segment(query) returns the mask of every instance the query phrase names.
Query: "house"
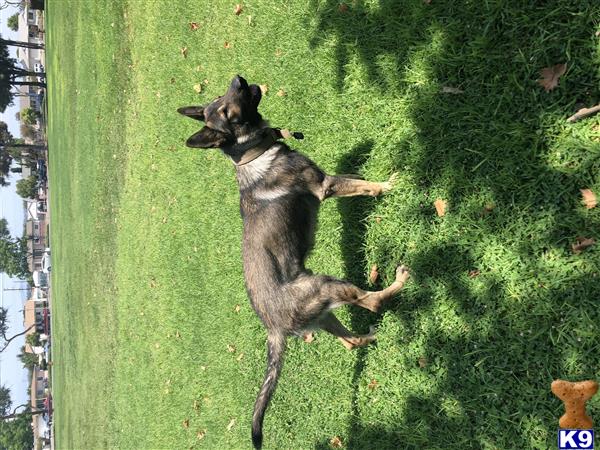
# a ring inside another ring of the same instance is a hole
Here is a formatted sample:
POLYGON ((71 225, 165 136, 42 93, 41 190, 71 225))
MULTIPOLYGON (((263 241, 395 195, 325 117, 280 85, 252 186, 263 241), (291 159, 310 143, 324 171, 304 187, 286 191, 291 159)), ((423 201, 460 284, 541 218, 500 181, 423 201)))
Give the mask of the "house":
POLYGON ((48 227, 46 212, 39 208, 39 202, 36 200, 28 200, 26 203, 26 212, 25 235, 27 239, 28 255, 28 267, 31 272, 42 270, 42 261, 44 253, 47 247, 48 227))
POLYGON ((32 426, 34 437, 34 442, 49 437, 50 429, 49 424, 47 419, 50 415, 51 411, 51 395, 49 390, 48 375, 48 371, 35 367, 32 372, 32 376, 30 396, 31 400, 31 407, 33 411, 46 409, 48 412, 44 414, 40 414, 32 416, 32 426))
MULTIPOLYGON (((44 21, 43 12, 38 10, 32 9, 27 2, 23 2, 24 7, 18 17, 17 41, 21 41, 39 44, 43 43, 44 37, 44 21)), ((45 49, 34 49, 19 47, 17 49, 17 59, 21 66, 30 71, 44 72, 45 53, 45 49)), ((20 109, 22 110, 30 107, 39 112, 42 106, 42 93, 40 88, 36 86, 20 86, 18 90, 23 96, 20 97, 20 109)), ((35 81, 34 77, 29 77, 30 81, 35 81)))
POLYGON ((31 299, 25 302, 24 309, 24 327, 28 328, 34 325, 34 327, 25 334, 31 334, 35 332, 49 334, 50 320, 47 300, 45 299, 41 300, 31 299))

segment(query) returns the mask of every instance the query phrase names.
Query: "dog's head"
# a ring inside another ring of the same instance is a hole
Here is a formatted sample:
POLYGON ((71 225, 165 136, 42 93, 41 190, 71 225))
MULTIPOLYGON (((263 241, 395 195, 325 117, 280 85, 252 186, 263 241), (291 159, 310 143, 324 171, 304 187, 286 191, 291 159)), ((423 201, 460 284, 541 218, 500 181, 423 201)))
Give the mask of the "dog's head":
POLYGON ((262 121, 262 117, 258 112, 258 106, 261 99, 261 91, 258 85, 249 85, 245 79, 238 75, 234 77, 226 93, 204 106, 190 106, 179 108, 178 112, 188 117, 205 122, 205 126, 187 140, 186 146, 196 148, 222 148, 240 143, 256 129, 262 121))

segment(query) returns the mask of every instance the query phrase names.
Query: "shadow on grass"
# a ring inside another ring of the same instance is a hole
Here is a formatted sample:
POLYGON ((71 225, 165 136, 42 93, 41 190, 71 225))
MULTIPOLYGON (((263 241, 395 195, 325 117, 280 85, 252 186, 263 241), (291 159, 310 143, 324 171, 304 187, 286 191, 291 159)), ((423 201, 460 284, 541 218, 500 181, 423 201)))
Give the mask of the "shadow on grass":
MULTIPOLYGON (((407 338, 422 338, 427 364, 404 367, 427 381, 429 389, 418 392, 410 385, 394 422, 365 416, 358 388, 370 349, 359 349, 353 378, 354 392, 352 418, 348 426, 347 449, 450 448, 545 448, 554 444, 560 405, 548 390, 554 378, 582 379, 599 377, 600 355, 597 344, 600 313, 595 304, 599 266, 593 253, 571 256, 569 245, 579 235, 598 239, 599 215, 579 213, 579 189, 599 182, 600 148, 580 133, 564 133, 564 121, 580 101, 589 106, 600 101, 600 92, 593 75, 600 56, 589 38, 596 31, 600 8, 592 2, 565 1, 552 5, 532 1, 528 15, 509 2, 434 3, 382 0, 375 4, 355 0, 342 12, 337 1, 313 2, 319 13, 311 46, 334 42, 336 61, 334 85, 343 92, 351 64, 359 63, 367 81, 379 87, 382 96, 409 100, 406 114, 414 128, 404 141, 398 142, 392 159, 398 168, 407 165, 427 202, 432 203, 440 189, 450 206, 450 214, 442 220, 416 213, 412 218, 430 236, 444 232, 443 238, 411 249, 404 243, 380 239, 406 257, 415 279, 410 298, 392 308, 405 330, 398 344, 405 345, 407 338), (568 59, 570 70, 557 90, 546 94, 536 83, 539 69, 568 59), (454 334, 439 313, 440 304, 446 305, 464 329, 454 334), (412 67, 426 73, 422 84, 410 80, 412 67), (441 86, 461 87, 462 95, 441 94, 441 86), (570 24, 561 25, 560 17, 572 17, 570 24), (481 198, 473 203, 474 193, 481 198)), ((366 218, 373 207, 372 199, 353 198, 338 201, 343 223, 342 245, 347 278, 363 288, 364 284, 366 218)), ((380 142, 365 141, 339 162, 338 173, 357 172, 380 142)), ((352 308, 352 330, 363 331, 374 316, 352 308)), ((328 440, 316 443, 315 449, 331 448, 328 440)))

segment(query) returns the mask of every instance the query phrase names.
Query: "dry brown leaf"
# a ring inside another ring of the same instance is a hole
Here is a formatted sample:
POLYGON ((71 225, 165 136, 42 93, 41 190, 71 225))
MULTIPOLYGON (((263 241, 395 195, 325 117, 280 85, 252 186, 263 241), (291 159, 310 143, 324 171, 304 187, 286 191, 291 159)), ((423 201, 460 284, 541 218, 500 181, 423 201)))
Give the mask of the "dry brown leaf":
POLYGON ((418 359, 418 363, 420 368, 425 368, 427 365, 427 361, 426 357, 423 356, 418 359))
POLYGON ((185 419, 182 423, 182 426, 187 429, 188 428, 190 423, 189 419, 185 419))
POLYGON ((196 435, 196 436, 198 440, 202 440, 205 436, 206 434, 206 430, 199 430, 196 435))
POLYGON ((283 89, 279 89, 276 95, 282 97, 286 95, 286 93, 283 89))
POLYGON ((595 240, 592 238, 584 238, 578 237, 575 244, 572 244, 572 250, 574 254, 578 254, 589 247, 590 247, 595 244, 595 240))
POLYGON ((379 276, 378 269, 377 265, 375 263, 371 268, 371 270, 369 276, 369 280, 371 284, 375 284, 379 276))
POLYGON ((227 41, 225 41, 224 44, 224 48, 227 49, 231 48, 231 44, 227 41))
POLYGON ((447 203, 446 201, 441 199, 437 199, 434 203, 435 208, 438 216, 441 217, 445 215, 446 211, 447 203))
POLYGON ((313 342, 314 340, 314 333, 311 332, 303 334, 303 338, 304 342, 309 343, 313 342))
POLYGON ((240 353, 236 359, 238 362, 241 361, 242 357, 243 359, 244 353, 240 353))
POLYGON ((471 278, 474 278, 480 275, 480 270, 478 269, 473 269, 468 272, 468 276, 471 278))
POLYGON ((381 217, 377 216, 375 219, 376 223, 381 223, 382 219, 381 217))
POLYGON ((239 313, 241 309, 240 305, 239 304, 235 306, 234 311, 237 313, 239 313))
POLYGON ((378 383, 377 380, 373 379, 372 379, 367 386, 369 389, 373 390, 378 387, 378 383))
POLYGON ((198 93, 201 93, 202 89, 202 85, 200 84, 195 84, 193 87, 194 91, 198 93))
POLYGON ((227 347, 228 352, 233 353, 237 350, 236 349, 233 345, 228 344, 227 347))
POLYGON ((276 49, 275 54, 276 57, 281 57, 283 54, 282 50, 280 49, 276 49))
POLYGON ((343 446, 343 444, 340 438, 341 437, 335 436, 330 441, 330 445, 334 448, 342 448, 343 446))
POLYGON ((194 400, 193 405, 193 407, 194 411, 198 412, 200 408, 200 404, 198 400, 194 400))
POLYGON ((242 12, 243 10, 243 6, 241 4, 237 4, 235 7, 234 11, 235 15, 239 16, 242 12))
POLYGON ((423 0, 423 3, 428 5, 432 3, 430 2, 433 0, 423 0))
POLYGON ((460 89, 455 87, 443 86, 441 92, 443 93, 456 94, 454 95, 463 94, 464 92, 464 91, 460 89))
POLYGON ((235 419, 231 419, 231 420, 228 425, 227 427, 227 431, 231 431, 231 430, 235 424, 235 419))
POLYGON ((345 3, 340 3, 338 7, 339 12, 341 13, 345 13, 349 10, 349 6, 345 3))
POLYGON ((268 85, 264 84, 260 84, 262 85, 259 85, 262 95, 265 95, 268 91, 268 85))
POLYGON ((180 49, 181 53, 184 58, 188 58, 187 57, 188 50, 187 47, 184 47, 180 49))
POLYGON ((197 30, 198 28, 199 30, 199 24, 196 22, 189 22, 190 29, 193 31, 197 30))
POLYGON ((565 73, 567 68, 567 64, 557 64, 551 67, 543 68, 540 72, 540 74, 543 77, 537 81, 544 88, 546 92, 550 92, 558 86, 558 81, 561 76, 565 73))
POLYGON ((595 208, 597 204, 597 200, 596 196, 592 190, 588 189, 580 189, 583 198, 583 202, 586 208, 589 209, 595 208))

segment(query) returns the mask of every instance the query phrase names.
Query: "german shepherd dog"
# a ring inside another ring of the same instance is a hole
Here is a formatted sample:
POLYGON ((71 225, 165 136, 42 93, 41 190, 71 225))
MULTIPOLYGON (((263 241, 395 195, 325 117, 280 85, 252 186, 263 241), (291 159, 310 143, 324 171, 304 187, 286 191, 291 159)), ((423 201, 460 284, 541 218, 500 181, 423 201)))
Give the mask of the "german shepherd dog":
POLYGON ((265 411, 276 386, 281 369, 288 336, 307 336, 313 330, 322 329, 338 337, 347 349, 366 345, 375 339, 373 328, 369 334, 360 336, 353 334, 338 321, 332 310, 342 305, 353 304, 377 313, 384 303, 400 291, 409 276, 406 266, 397 267, 395 281, 388 287, 380 291, 365 291, 348 282, 325 275, 316 275, 304 267, 305 260, 313 245, 320 202, 328 198, 360 195, 377 196, 391 189, 393 180, 385 182, 373 182, 325 174, 313 161, 279 141, 281 131, 269 127, 257 110, 262 95, 258 85, 249 85, 244 78, 236 75, 226 93, 205 106, 191 106, 179 108, 179 113, 205 123, 204 127, 187 140, 186 145, 193 148, 220 148, 234 163, 240 194, 240 206, 243 223, 243 260, 246 288, 253 307, 267 329, 267 368, 263 383, 255 403, 252 424, 252 439, 254 447, 258 449, 262 446, 262 427, 265 411))

